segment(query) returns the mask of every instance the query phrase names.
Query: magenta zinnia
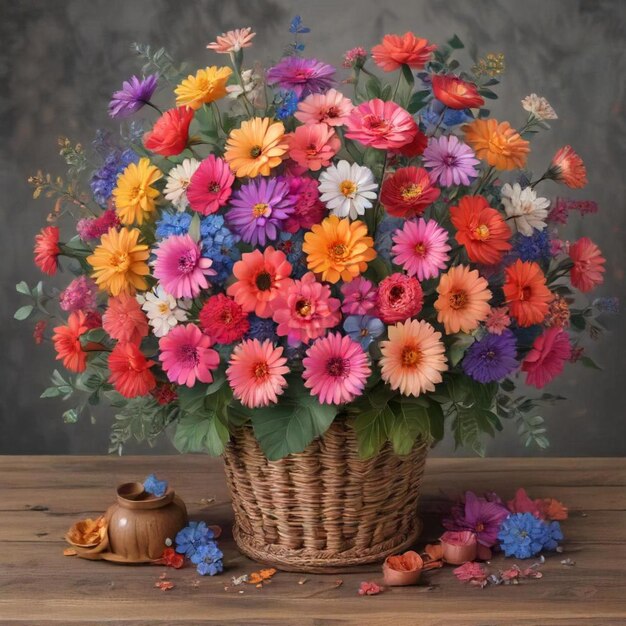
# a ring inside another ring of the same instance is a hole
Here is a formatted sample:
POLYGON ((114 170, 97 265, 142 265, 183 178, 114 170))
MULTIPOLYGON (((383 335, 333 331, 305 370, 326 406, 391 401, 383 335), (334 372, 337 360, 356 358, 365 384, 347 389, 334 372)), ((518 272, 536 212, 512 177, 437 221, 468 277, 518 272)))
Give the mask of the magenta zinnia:
POLYGON ((202 161, 192 176, 186 191, 187 198, 192 209, 204 215, 215 213, 220 207, 226 204, 232 193, 232 188, 235 178, 230 169, 223 159, 210 155, 202 161))

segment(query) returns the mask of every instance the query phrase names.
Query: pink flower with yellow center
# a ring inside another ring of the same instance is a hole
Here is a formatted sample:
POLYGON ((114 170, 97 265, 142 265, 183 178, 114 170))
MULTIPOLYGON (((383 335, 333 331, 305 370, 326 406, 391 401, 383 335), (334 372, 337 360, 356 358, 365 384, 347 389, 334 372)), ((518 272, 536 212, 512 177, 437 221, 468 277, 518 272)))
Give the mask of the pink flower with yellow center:
POLYGON ((295 131, 287 136, 289 147, 289 157, 299 165, 313 171, 318 171, 323 167, 330 165, 332 159, 341 147, 341 141, 332 128, 326 124, 316 123, 297 127, 295 131))
POLYGON ((304 124, 308 125, 322 123, 332 126, 343 126, 353 107, 351 100, 335 89, 331 89, 322 94, 318 93, 311 94, 299 103, 294 117, 304 124))

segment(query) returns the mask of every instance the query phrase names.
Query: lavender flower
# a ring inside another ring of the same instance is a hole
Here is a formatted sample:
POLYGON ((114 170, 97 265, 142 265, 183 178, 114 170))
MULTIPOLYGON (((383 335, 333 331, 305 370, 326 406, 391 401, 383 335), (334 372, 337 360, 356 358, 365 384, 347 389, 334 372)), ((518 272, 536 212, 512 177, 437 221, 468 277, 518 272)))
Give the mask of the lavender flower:
POLYGON ((602 313, 615 314, 619 313, 619 297, 600 297, 595 299, 592 304, 598 311, 602 313))
POLYGON ((349 315, 344 322, 343 327, 347 335, 352 339, 360 344, 365 351, 372 342, 384 332, 385 326, 381 320, 375 317, 367 315, 349 315))
POLYGON ((158 76, 154 74, 141 79, 136 76, 132 76, 129 80, 123 82, 122 89, 113 93, 112 98, 109 104, 109 115, 113 118, 120 118, 127 117, 140 110, 143 106, 149 102, 156 89, 158 80, 158 76))
POLYGON ((431 178, 440 185, 448 187, 454 185, 469 185, 478 174, 476 167, 479 163, 472 149, 453 135, 436 138, 431 138, 427 147, 424 152, 424 166, 430 170, 431 178))
POLYGON ((518 364, 516 357, 516 338, 510 330, 506 329, 500 335, 489 334, 469 347, 462 362, 462 366, 465 373, 478 382, 485 383, 501 380, 517 368, 518 364))
POLYGON ((283 90, 292 90, 300 100, 312 93, 324 92, 332 86, 334 81, 335 68, 316 59, 290 56, 282 59, 279 63, 268 70, 267 75, 268 84, 278 84, 283 90))

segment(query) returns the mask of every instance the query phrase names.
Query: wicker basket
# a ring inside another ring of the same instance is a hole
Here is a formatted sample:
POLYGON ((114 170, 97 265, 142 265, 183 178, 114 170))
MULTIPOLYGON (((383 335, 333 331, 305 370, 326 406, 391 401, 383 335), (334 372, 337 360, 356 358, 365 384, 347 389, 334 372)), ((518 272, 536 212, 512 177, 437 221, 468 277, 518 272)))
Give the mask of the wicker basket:
POLYGON ((345 419, 335 421, 323 436, 313 441, 302 453, 290 455, 277 461, 268 461, 262 452, 250 427, 244 427, 234 434, 224 454, 227 481, 231 494, 235 517, 233 532, 239 550, 252 559, 284 570, 323 573, 337 572, 348 567, 379 561, 390 554, 400 552, 413 545, 421 531, 421 523, 416 513, 428 445, 419 441, 408 456, 398 457, 387 444, 376 457, 365 460, 358 458, 356 433, 345 419))

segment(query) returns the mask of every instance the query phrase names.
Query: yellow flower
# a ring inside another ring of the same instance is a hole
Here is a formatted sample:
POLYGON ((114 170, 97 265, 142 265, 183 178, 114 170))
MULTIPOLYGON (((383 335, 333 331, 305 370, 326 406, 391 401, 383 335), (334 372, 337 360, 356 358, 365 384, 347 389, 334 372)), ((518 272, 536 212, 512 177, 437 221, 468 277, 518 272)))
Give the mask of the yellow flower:
POLYGON ((187 106, 195 110, 199 109, 204 103, 210 103, 222 98, 227 94, 226 85, 232 73, 231 69, 227 67, 222 67, 212 66, 198 70, 195 75, 190 75, 185 79, 176 87, 175 92, 177 96, 176 101, 177 106, 187 106))
POLYGON ((146 290, 148 286, 144 276, 149 275, 149 268, 147 262, 150 253, 147 245, 138 243, 140 233, 139 229, 131 229, 123 228, 118 231, 112 227, 108 232, 102 236, 100 245, 95 248, 94 253, 86 259, 95 271, 91 274, 101 290, 106 290, 112 297, 123 293, 133 294, 136 290, 146 290))
POLYGON ((155 166, 151 164, 149 158, 141 158, 138 164, 130 163, 117 179, 117 184, 113 192, 117 213, 122 223, 129 225, 136 223, 140 225, 155 211, 155 200, 159 195, 159 191, 150 186, 162 177, 161 171, 155 166))
POLYGON ((259 175, 269 176, 271 169, 278 166, 282 161, 282 157, 289 149, 284 137, 284 125, 280 122, 272 122, 270 118, 256 118, 242 122, 240 128, 232 130, 227 140, 224 158, 237 177, 255 177, 259 175))
POLYGON ((375 258, 377 254, 373 247, 373 239, 367 235, 367 227, 363 222, 356 220, 352 222, 347 218, 341 219, 333 214, 323 220, 321 224, 314 225, 311 230, 305 234, 302 249, 307 255, 308 268, 315 273, 320 273, 323 280, 333 283, 338 282, 341 278, 344 282, 349 282, 367 269, 367 263, 375 258))

